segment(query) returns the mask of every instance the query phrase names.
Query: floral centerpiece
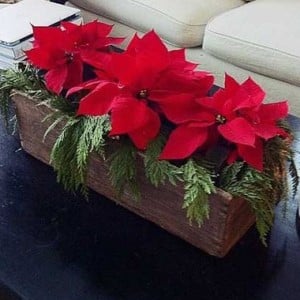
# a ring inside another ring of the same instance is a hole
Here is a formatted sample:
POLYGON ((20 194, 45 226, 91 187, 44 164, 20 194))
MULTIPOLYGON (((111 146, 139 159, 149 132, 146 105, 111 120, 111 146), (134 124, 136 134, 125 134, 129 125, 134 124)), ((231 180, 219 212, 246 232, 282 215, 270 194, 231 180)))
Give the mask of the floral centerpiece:
POLYGON ((292 134, 284 119, 288 113, 287 101, 264 104, 265 93, 261 87, 250 78, 241 84, 226 73, 224 87, 212 93, 214 78, 210 73, 197 70, 197 65, 186 60, 184 49, 169 51, 156 33, 152 30, 141 37, 135 35, 125 50, 121 51, 114 47, 124 40, 108 36, 113 26, 96 21, 80 26, 65 22, 59 27, 33 27, 34 47, 26 53, 29 64, 16 71, 10 70, 1 72, 0 90, 1 110, 5 116, 9 110, 9 95, 13 89, 25 92, 36 100, 37 104, 50 106, 54 112, 47 118, 53 120, 44 137, 59 124, 63 127, 51 151, 51 164, 57 172, 57 178, 67 190, 74 191, 79 190, 87 196, 86 174, 90 154, 95 152, 102 156, 109 165, 109 176, 116 193, 121 195, 125 188, 130 190, 136 198, 142 198, 143 191, 139 189, 137 182, 136 161, 137 155, 144 161, 144 174, 154 187, 168 182, 184 186, 183 208, 187 210, 187 217, 200 225, 209 217, 210 207, 209 195, 213 194, 220 188, 249 202, 255 214, 257 227, 263 243, 272 225, 275 206, 278 200, 287 198, 287 172, 292 176, 291 185, 294 195, 298 184, 298 178, 291 148, 292 134), (111 147, 115 150, 108 158, 106 148, 111 147))

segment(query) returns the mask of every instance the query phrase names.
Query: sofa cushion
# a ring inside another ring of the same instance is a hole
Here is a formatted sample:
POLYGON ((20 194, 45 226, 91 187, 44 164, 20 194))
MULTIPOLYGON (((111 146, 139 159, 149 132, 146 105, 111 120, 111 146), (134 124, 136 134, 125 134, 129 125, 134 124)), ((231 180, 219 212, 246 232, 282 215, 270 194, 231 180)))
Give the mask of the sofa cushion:
POLYGON ((139 31, 147 31, 154 28, 164 39, 173 44, 183 47, 191 47, 201 45, 202 43, 205 26, 210 18, 214 16, 230 9, 244 4, 243 0, 188 0, 186 1, 178 0, 90 0, 71 0, 70 2, 89 11, 93 12, 101 16, 104 16, 134 28, 139 31))
POLYGON ((214 56, 248 70, 290 83, 300 86, 300 41, 298 37, 300 36, 300 20, 299 16, 300 6, 300 1, 296 0, 257 0, 238 8, 225 13, 215 18, 207 24, 203 46, 205 51, 214 56))

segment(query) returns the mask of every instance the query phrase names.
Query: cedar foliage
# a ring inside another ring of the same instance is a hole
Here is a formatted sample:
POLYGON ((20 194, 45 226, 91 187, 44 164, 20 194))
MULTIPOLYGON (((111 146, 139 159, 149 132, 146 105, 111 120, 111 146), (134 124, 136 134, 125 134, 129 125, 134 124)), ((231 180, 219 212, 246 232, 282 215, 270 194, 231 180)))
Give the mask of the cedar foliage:
POLYGON ((237 197, 243 198, 249 202, 256 216, 256 225, 262 241, 266 245, 266 238, 267 234, 270 230, 273 223, 275 203, 279 200, 275 197, 272 197, 273 193, 273 180, 266 173, 258 171, 241 162, 237 162, 224 168, 220 175, 220 187, 234 196, 237 197))
MULTIPOLYGON (((262 241, 266 245, 266 237, 273 224, 274 216, 274 209, 276 204, 281 200, 285 201, 283 208, 285 213, 288 196, 288 192, 289 184, 286 169, 286 161, 289 165, 288 170, 291 179, 292 197, 295 197, 297 189, 299 183, 299 179, 295 163, 293 159, 293 153, 290 147, 290 141, 276 136, 265 143, 264 154, 264 171, 260 172, 250 167, 243 162, 237 162, 224 168, 220 173, 219 182, 220 187, 234 196, 246 199, 250 204, 256 216, 256 225, 262 241)), ((285 123, 286 132, 290 130, 285 123)))
POLYGON ((122 195, 126 187, 131 191, 133 195, 135 200, 139 200, 141 196, 137 181, 137 169, 136 165, 137 151, 130 141, 126 140, 122 143, 122 147, 120 147, 110 156, 108 160, 109 164, 109 172, 110 178, 112 185, 116 191, 118 198, 122 195))
POLYGON ((200 227, 204 220, 209 217, 209 205, 208 201, 209 195, 216 191, 214 184, 208 170, 202 166, 196 163, 193 159, 189 159, 181 168, 183 173, 184 187, 185 192, 184 197, 183 208, 187 209, 187 216, 190 222, 196 221, 200 227))
POLYGON ((70 115, 74 114, 74 108, 69 101, 67 101, 64 97, 53 94, 46 89, 44 84, 37 70, 28 65, 27 65, 17 70, 7 69, 9 70, 0 70, 0 111, 3 116, 7 120, 8 116, 10 99, 13 90, 24 92, 29 96, 33 97, 38 103, 42 104, 47 105, 56 110, 58 110, 66 114, 70 115))
POLYGON ((182 173, 181 169, 176 166, 165 160, 159 160, 159 156, 165 144, 166 140, 165 136, 159 135, 156 139, 149 144, 145 152, 144 159, 145 175, 154 186, 157 187, 161 184, 165 184, 168 180, 172 185, 176 185, 177 181, 182 181, 181 177, 182 173))
POLYGON ((50 161, 57 173, 57 178, 58 182, 62 183, 65 189, 74 192, 79 189, 87 197, 86 176, 89 155, 93 152, 95 152, 104 157, 105 135, 110 131, 110 123, 108 115, 105 115, 100 117, 69 117, 54 145, 51 153, 51 157, 50 161))
POLYGON ((35 78, 36 74, 26 69, 23 71, 19 70, 17 71, 9 69, 7 70, 0 70, 0 112, 4 119, 6 126, 8 126, 10 113, 10 99, 11 93, 13 89, 17 89, 22 91, 26 90, 30 96, 34 91, 36 92, 39 90, 40 86, 36 84, 35 78))

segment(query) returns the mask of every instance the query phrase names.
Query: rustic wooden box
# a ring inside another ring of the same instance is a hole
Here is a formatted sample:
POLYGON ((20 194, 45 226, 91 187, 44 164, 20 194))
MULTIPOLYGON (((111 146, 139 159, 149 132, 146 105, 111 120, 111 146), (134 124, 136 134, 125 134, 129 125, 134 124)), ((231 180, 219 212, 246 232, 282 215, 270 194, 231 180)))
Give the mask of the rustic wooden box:
MULTIPOLYGON (((108 176, 108 167, 98 155, 92 155, 89 165, 87 180, 87 185, 96 192, 105 196, 135 213, 155 223, 169 232, 180 237, 195 246, 214 256, 223 257, 246 232, 255 221, 255 217, 249 205, 245 200, 234 198, 228 193, 219 189, 218 192, 210 197, 210 218, 199 228, 197 224, 190 224, 182 208, 183 198, 183 190, 181 186, 175 187, 168 184, 156 188, 149 184, 144 176, 141 167, 139 178, 141 182, 142 199, 138 201, 133 200, 130 194, 126 190, 124 195, 121 199, 117 198, 111 185, 108 176)), ((50 123, 41 121, 51 112, 51 109, 42 105, 37 106, 34 100, 21 93, 16 93, 13 97, 15 105, 21 143, 24 150, 36 158, 49 165, 50 152, 60 129, 57 127, 48 134, 46 139, 43 143, 43 136, 50 123)))

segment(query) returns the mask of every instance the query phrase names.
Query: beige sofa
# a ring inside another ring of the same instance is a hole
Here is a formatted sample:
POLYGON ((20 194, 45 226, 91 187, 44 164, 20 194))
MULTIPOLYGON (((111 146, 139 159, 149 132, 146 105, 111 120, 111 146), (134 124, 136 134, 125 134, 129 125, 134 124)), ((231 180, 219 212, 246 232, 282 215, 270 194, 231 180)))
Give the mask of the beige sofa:
POLYGON ((288 99, 290 104, 290 113, 300 117, 300 44, 298 39, 300 32, 300 20, 299 16, 300 6, 300 0, 257 0, 250 3, 240 0, 96 0, 70 0, 68 5, 74 5, 82 9, 85 22, 97 18, 101 20, 115 24, 114 34, 128 36, 127 43, 135 31, 144 32, 154 28, 166 42, 170 48, 174 47, 187 47, 187 58, 200 64, 200 68, 211 71, 215 75, 217 84, 222 86, 225 71, 241 81, 250 75, 266 89, 268 100, 277 100, 288 99))

